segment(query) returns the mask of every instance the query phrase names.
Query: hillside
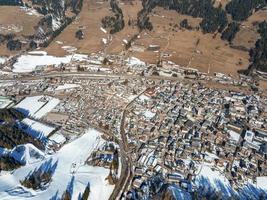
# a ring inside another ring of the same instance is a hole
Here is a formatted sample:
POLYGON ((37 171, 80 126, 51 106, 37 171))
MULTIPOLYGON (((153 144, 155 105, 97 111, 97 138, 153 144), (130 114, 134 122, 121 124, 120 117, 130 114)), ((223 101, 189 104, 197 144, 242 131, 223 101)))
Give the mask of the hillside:
MULTIPOLYGON (((50 54, 61 56, 74 52, 84 53, 88 54, 103 51, 107 54, 114 54, 123 53, 127 56, 135 56, 149 63, 157 63, 163 60, 170 60, 182 66, 196 68, 203 72, 209 73, 220 72, 234 76, 238 75, 238 71, 245 71, 253 60, 250 52, 255 46, 261 36, 258 30, 260 23, 267 19, 266 0, 260 0, 255 1, 247 0, 243 1, 235 0, 212 1, 208 0, 191 1, 179 0, 169 1, 157 0, 114 0, 110 1, 88 0, 70 2, 65 0, 58 4, 38 3, 31 1, 22 2, 31 9, 36 11, 41 19, 38 23, 34 20, 29 30, 33 29, 31 36, 26 37, 30 47, 16 49, 15 54, 21 49, 25 50, 39 46, 45 49, 50 54), (50 33, 58 25, 56 33, 50 33), (77 38, 78 33, 83 38, 77 38), (66 8, 61 10, 60 5, 66 8)), ((10 40, 6 38, 6 42, 2 42, 0 55, 14 54, 14 51, 6 50, 5 45, 10 40)), ((25 40, 25 33, 21 31, 15 34, 20 40, 25 40)), ((18 9, 17 6, 0 7, 2 10, 18 9)), ((265 72, 265 67, 252 67, 265 72)), ((20 24, 18 20, 13 24, 20 24)))

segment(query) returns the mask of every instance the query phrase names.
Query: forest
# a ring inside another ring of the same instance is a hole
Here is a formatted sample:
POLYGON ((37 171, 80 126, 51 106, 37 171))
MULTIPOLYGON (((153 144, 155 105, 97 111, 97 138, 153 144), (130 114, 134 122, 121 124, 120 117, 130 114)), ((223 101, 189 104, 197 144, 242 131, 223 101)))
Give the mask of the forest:
POLYGON ((239 25, 239 24, 235 22, 231 22, 233 23, 228 24, 228 26, 223 32, 221 36, 221 39, 226 40, 231 43, 235 36, 238 31, 240 30, 239 25))
POLYGON ((250 50, 250 58, 251 64, 249 68, 250 72, 251 71, 254 69, 256 69, 263 72, 267 72, 267 22, 265 21, 261 23, 260 22, 258 31, 261 37, 257 41, 254 48, 250 50))
POLYGON ((228 23, 226 13, 221 7, 215 8, 212 0, 178 0, 174 1, 170 0, 148 0, 143 2, 143 8, 138 14, 138 25, 141 30, 146 29, 151 30, 152 25, 149 21, 148 14, 157 6, 164 7, 162 8, 168 9, 175 10, 179 13, 192 16, 193 17, 198 17, 202 18, 200 25, 201 28, 204 33, 212 33, 216 31, 222 32, 225 27, 226 27, 228 23))
POLYGON ((240 21, 244 21, 256 11, 266 6, 267 6, 267 0, 231 0, 226 6, 226 11, 231 15, 233 20, 240 21))

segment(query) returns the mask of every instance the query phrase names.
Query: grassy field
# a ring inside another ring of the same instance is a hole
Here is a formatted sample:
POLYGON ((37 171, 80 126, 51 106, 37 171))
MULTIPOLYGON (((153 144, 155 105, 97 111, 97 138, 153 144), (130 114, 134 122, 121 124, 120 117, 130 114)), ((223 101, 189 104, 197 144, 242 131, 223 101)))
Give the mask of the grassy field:
MULTIPOLYGON (((0 34, 7 34, 11 33, 15 34, 17 38, 24 39, 24 36, 28 36, 33 34, 35 31, 35 27, 38 23, 40 19, 40 17, 34 14, 30 15, 29 12, 27 12, 19 7, 13 6, 0 6, 0 34)), ((4 45, 0 45, 0 56, 7 56, 18 53, 16 52, 11 52, 7 50, 5 45, 3 44, 4 45)))

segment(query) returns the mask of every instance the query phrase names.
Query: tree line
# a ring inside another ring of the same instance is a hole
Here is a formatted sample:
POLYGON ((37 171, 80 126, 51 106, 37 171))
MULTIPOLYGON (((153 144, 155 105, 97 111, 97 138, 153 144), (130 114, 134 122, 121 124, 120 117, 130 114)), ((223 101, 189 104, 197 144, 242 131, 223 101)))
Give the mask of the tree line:
POLYGON ((255 45, 255 47, 250 50, 250 60, 251 64, 249 67, 249 71, 251 71, 254 69, 264 72, 267 72, 267 21, 263 21, 265 22, 261 22, 259 25, 258 33, 260 34, 260 39, 258 39, 255 45))

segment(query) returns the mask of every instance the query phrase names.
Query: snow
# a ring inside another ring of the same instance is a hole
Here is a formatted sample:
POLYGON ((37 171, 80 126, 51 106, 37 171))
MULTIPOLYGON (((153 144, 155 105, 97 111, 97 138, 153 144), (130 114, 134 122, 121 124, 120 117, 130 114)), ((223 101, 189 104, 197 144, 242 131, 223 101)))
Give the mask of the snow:
POLYGON ((40 122, 38 122, 34 120, 27 118, 26 118, 21 121, 21 128, 27 133, 35 138, 37 138, 41 140, 45 139, 48 135, 54 131, 56 129, 53 127, 51 127, 40 122))
POLYGON ((132 66, 130 67, 138 65, 139 66, 145 66, 145 62, 144 62, 139 59, 134 57, 131 57, 126 60, 128 66, 132 66))
POLYGON ((15 108, 23 113, 28 116, 30 116, 36 119, 39 119, 46 115, 47 113, 51 111, 59 104, 60 100, 52 97, 46 96, 34 96, 30 97, 27 97, 20 102, 16 105, 13 107, 15 108))
POLYGON ((139 98, 142 102, 150 100, 150 98, 148 96, 144 95, 140 95, 139 98))
POLYGON ((63 90, 71 89, 76 88, 81 86, 77 84, 63 84, 65 85, 60 85, 55 89, 56 91, 63 90))
POLYGON ((236 142, 238 142, 240 137, 240 134, 237 133, 231 130, 229 131, 230 137, 230 139, 236 142))
MULTIPOLYGON (((29 55, 21 55, 13 66, 13 72, 22 73, 26 73, 33 72, 36 68, 38 66, 42 66, 53 65, 57 66, 61 64, 64 64, 69 63, 72 61, 89 61, 92 63, 98 64, 102 64, 101 61, 89 60, 89 56, 85 54, 76 54, 68 55, 64 57, 58 57, 50 55, 47 55, 47 52, 43 51, 32 51, 27 54, 29 55)), ((77 48, 70 46, 63 46, 62 48, 68 52, 71 53, 77 50, 77 48)), ((0 62, 1 64, 1 59, 0 62)))
POLYGON ((146 110, 143 115, 148 119, 150 119, 154 117, 155 115, 156 114, 148 110, 146 110))
POLYGON ((62 134, 56 133, 54 134, 50 137, 48 138, 52 141, 53 141, 58 144, 62 144, 67 141, 66 140, 66 139, 62 134))
POLYGON ((28 53, 28 54, 35 55, 47 55, 47 52, 43 51, 31 51, 29 52, 28 53))
POLYGON ((106 29, 105 29, 102 27, 99 29, 106 34, 107 33, 106 29))
POLYGON ((256 178, 257 186, 257 187, 267 191, 267 176, 262 176, 264 177, 258 177, 256 178))
POLYGON ((175 185, 172 185, 168 187, 168 190, 171 191, 171 192, 175 198, 175 199, 180 200, 190 200, 192 199, 190 193, 184 190, 183 190, 175 185))
POLYGON ((102 42, 105 44, 107 44, 107 39, 106 38, 102 38, 102 42))
POLYGON ((69 53, 72 53, 76 51, 78 49, 76 47, 70 46, 63 46, 62 49, 63 49, 69 53))
POLYGON ((27 15, 33 16, 37 16, 38 17, 42 15, 38 13, 35 9, 26 7, 27 6, 21 6, 20 9, 26 12, 27 15))
POLYGON ((71 56, 59 57, 57 57, 49 55, 23 55, 19 57, 17 61, 13 66, 13 72, 21 73, 25 73, 34 71, 37 66, 52 65, 59 65, 63 63, 65 64, 70 62, 71 60, 71 56))
POLYGON ((3 156, 3 155, 8 156, 13 158, 18 162, 23 165, 28 164, 32 164, 44 159, 44 153, 31 144, 27 144, 23 145, 19 145, 13 149, 11 150, 4 149, 0 147, 0 155, 3 156))
POLYGON ((53 17, 52 20, 52 28, 54 31, 60 28, 61 26, 61 22, 56 19, 53 17))
POLYGON ((24 165, 27 164, 31 164, 39 161, 43 159, 44 159, 44 153, 35 147, 34 145, 30 144, 26 144, 24 145, 20 145, 16 147, 11 151, 10 156, 12 157, 20 163, 24 165))
POLYGON ((13 200, 18 199, 39 200, 56 199, 60 198, 67 188, 72 192, 72 199, 78 199, 79 194, 82 194, 89 181, 91 191, 88 200, 95 200, 99 199, 103 200, 108 199, 114 188, 114 185, 109 185, 105 178, 109 175, 109 170, 104 168, 85 165, 84 163, 93 151, 98 146, 104 143, 104 140, 100 138, 100 133, 93 129, 89 129, 84 135, 61 148, 56 154, 48 156, 41 162, 24 166, 16 170, 12 173, 2 174, 0 178, 0 200, 13 200), (41 166, 46 167, 51 166, 55 166, 52 181, 45 191, 35 191, 25 188, 20 185, 20 180, 22 180, 32 171, 41 167, 41 166))
POLYGON ((88 59, 88 55, 82 54, 74 54, 72 58, 73 61, 87 61, 88 59))
POLYGON ((229 181, 217 170, 212 170, 210 166, 202 164, 201 169, 198 175, 200 177, 202 176, 206 178, 210 181, 212 185, 215 185, 215 182, 218 180, 225 184, 225 185, 229 185, 229 181))
POLYGON ((233 192, 232 188, 229 182, 226 177, 217 170, 216 169, 214 170, 208 165, 202 164, 201 167, 200 171, 196 178, 196 184, 202 187, 203 187, 203 191, 204 193, 208 191, 212 188, 213 188, 217 191, 222 191, 224 195, 228 197, 232 196, 232 192, 233 192))
POLYGON ((0 64, 4 64, 6 62, 6 58, 2 57, 0 57, 0 64))
POLYGON ((57 44, 62 45, 64 43, 61 41, 56 41, 57 44))

